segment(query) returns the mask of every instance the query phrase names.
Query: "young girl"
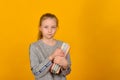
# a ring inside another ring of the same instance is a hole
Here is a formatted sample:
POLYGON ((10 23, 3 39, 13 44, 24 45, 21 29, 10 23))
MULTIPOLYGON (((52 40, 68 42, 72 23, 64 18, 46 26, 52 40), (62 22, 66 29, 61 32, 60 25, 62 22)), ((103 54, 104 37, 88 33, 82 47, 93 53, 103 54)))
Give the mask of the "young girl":
POLYGON ((68 54, 65 58, 64 55, 64 53, 60 48, 63 42, 59 40, 54 39, 54 36, 58 27, 58 21, 57 17, 53 14, 49 13, 45 13, 47 14, 42 15, 40 19, 39 28, 39 33, 40 33, 38 41, 35 42, 30 44, 30 59, 31 69, 35 77, 35 80, 66 80, 66 75, 68 75, 69 74, 71 70, 70 65, 71 67, 70 56, 68 52, 68 54), (61 67, 60 73, 59 74, 55 74, 50 71, 51 67, 53 63, 59 64, 61 67))

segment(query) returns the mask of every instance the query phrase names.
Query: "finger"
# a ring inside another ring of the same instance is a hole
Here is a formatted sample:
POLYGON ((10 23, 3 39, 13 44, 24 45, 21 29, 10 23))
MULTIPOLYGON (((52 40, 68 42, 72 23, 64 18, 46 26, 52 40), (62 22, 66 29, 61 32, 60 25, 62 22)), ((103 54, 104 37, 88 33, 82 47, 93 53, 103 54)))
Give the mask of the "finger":
POLYGON ((62 58, 64 55, 64 53, 63 52, 60 53, 61 55, 62 58))
POLYGON ((59 46, 57 49, 61 49, 59 46))
POLYGON ((57 64, 58 64, 58 60, 54 59, 54 61, 53 62, 57 64))

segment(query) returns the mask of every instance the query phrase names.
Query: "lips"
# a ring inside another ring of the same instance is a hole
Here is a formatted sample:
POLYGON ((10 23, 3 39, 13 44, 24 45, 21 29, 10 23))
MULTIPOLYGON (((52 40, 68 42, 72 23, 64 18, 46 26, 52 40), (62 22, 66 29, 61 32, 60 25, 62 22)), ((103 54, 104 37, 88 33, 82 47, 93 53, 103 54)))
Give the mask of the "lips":
POLYGON ((51 35, 53 34, 49 34, 47 35, 51 35))

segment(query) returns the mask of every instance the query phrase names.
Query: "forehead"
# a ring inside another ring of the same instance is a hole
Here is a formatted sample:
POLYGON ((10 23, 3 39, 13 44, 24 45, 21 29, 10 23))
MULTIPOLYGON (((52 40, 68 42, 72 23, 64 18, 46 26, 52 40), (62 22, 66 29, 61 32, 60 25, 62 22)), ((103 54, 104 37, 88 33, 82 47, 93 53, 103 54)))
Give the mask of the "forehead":
POLYGON ((42 21, 42 25, 47 24, 56 24, 56 19, 54 18, 47 18, 43 20, 42 21))

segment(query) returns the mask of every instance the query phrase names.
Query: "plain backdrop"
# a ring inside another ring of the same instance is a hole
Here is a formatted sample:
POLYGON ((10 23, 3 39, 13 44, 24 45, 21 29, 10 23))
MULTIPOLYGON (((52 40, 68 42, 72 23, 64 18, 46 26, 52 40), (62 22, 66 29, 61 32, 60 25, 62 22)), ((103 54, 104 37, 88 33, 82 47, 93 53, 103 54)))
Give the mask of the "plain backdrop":
POLYGON ((71 48, 70 52, 72 64, 72 69, 71 74, 67 76, 67 80, 120 80, 120 0, 0 0, 0 80, 34 80, 34 77, 30 69, 29 52, 29 47, 30 43, 37 41, 38 29, 39 19, 42 14, 49 12, 54 14, 58 17, 59 21, 59 27, 57 32, 55 36, 56 39, 62 40, 70 44, 71 48))

